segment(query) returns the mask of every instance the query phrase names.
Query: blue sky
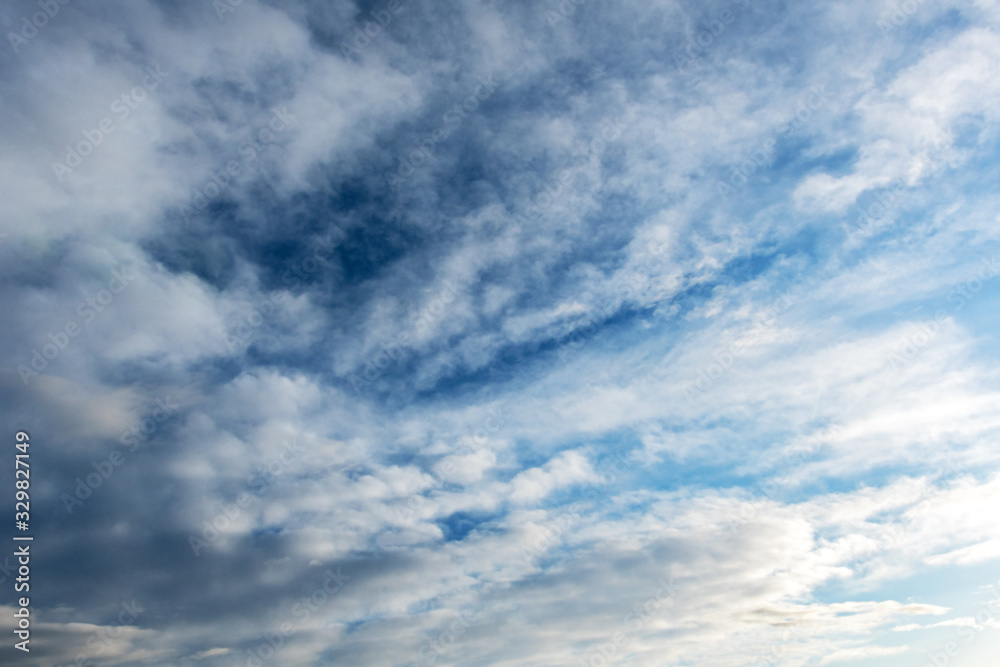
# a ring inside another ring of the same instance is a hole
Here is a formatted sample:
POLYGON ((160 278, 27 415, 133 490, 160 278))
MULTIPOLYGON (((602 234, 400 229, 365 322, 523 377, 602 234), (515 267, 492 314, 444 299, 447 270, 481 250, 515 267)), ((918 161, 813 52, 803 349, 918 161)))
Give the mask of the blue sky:
MULTIPOLYGON (((34 473, 33 645, 30 657, 2 646, 11 664, 56 665, 626 665, 645 666, 993 665, 1000 643, 998 477, 1000 240, 997 211, 1000 7, 994 0, 885 2, 545 2, 165 1, 41 4, 16 0, 0 9, 7 44, 0 51, 2 344, 0 415, 8 433, 31 432, 34 473)), ((4 619, 14 610, 13 592, 0 601, 4 619)))

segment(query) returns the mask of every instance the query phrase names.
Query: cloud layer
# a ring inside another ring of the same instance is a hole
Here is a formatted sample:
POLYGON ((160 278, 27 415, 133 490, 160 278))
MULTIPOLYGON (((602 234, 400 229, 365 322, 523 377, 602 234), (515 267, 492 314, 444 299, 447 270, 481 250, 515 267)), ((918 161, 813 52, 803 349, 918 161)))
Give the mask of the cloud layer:
POLYGON ((745 0, 709 2, 466 2, 446 7, 411 1, 138 2, 42 4, 17 0, 0 9, 9 45, 0 51, 2 237, 2 422, 32 435, 35 546, 31 659, 4 645, 5 660, 41 665, 702 665, 924 664, 939 655, 985 667, 997 648, 998 471, 996 301, 1000 292, 1000 236, 996 201, 1000 7, 993 0, 806 4, 745 0))

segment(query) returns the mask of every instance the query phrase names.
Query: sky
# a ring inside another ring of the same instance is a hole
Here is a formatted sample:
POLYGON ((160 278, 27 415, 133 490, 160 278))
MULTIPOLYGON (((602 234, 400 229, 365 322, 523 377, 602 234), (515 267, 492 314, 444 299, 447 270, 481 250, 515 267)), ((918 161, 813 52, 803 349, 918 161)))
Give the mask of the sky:
POLYGON ((30 653, 16 648, 15 540, 0 554, 1 663, 31 666, 461 666, 533 667, 994 666, 1000 647, 1000 410, 1000 194, 1000 4, 994 0, 680 1, 174 0, 12 0, 0 6, 0 285, 0 420, 8 450, 0 459, 8 537, 15 537, 15 433, 30 434, 30 653))

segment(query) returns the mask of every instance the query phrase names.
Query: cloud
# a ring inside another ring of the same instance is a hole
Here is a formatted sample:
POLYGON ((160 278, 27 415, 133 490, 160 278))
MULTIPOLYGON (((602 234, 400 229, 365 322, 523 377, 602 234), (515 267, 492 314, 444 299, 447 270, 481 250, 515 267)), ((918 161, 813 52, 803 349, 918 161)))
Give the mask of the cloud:
MULTIPOLYGON (((966 626, 972 616, 945 617, 977 568, 997 560, 1000 535, 988 512, 1000 493, 994 305, 1000 240, 996 212, 997 13, 992 3, 925 3, 891 32, 878 26, 891 6, 854 2, 821 8, 772 3, 468 3, 446 9, 425 4, 246 0, 225 8, 187 1, 65 5, 21 48, 0 52, 4 221, 0 235, 3 422, 31 433, 39 550, 31 572, 45 583, 31 594, 42 665, 68 664, 84 654, 100 664, 221 665, 254 659, 273 664, 574 664, 597 657, 634 665, 728 665, 783 656, 795 664, 870 661, 926 649, 915 634, 905 647, 892 632, 966 626), (64 501, 116 452, 129 455, 71 514, 64 501), (145 610, 125 624, 117 617, 132 602, 145 610), (499 85, 471 101, 485 77, 499 85), (178 406, 157 421, 158 400, 178 406)), ((0 10, 11 32, 40 6, 20 0, 0 10)))

